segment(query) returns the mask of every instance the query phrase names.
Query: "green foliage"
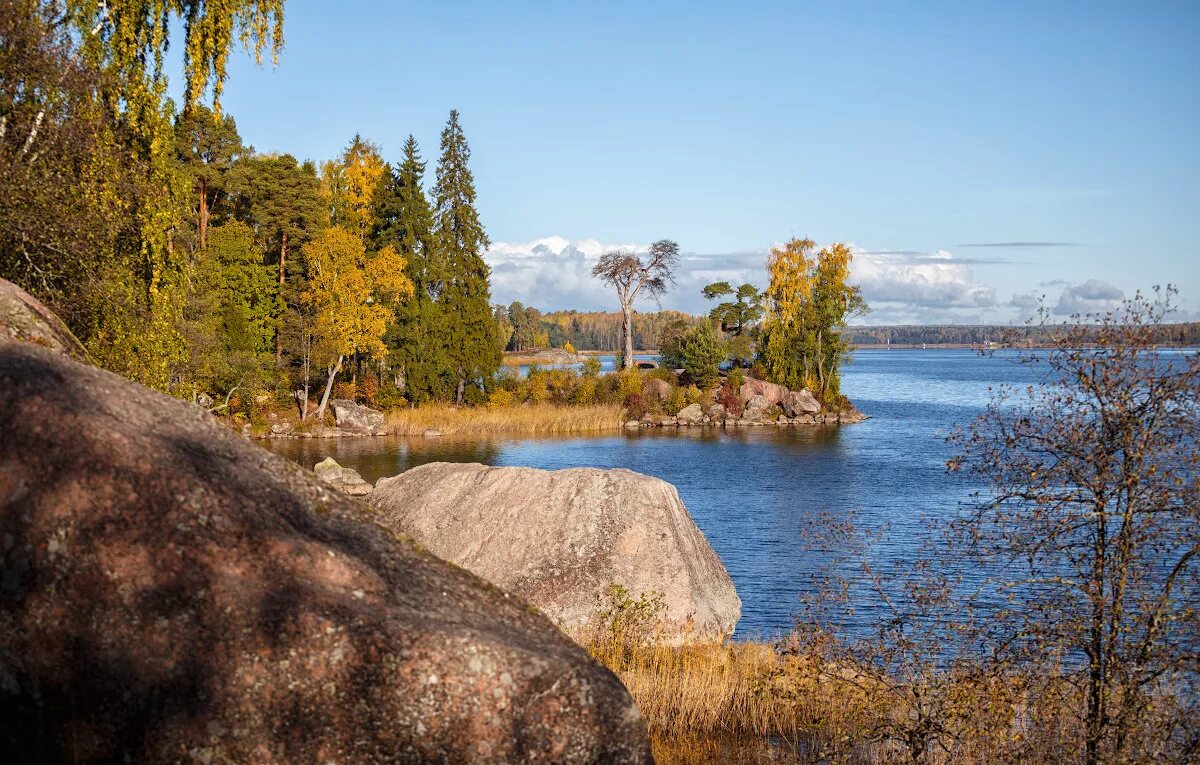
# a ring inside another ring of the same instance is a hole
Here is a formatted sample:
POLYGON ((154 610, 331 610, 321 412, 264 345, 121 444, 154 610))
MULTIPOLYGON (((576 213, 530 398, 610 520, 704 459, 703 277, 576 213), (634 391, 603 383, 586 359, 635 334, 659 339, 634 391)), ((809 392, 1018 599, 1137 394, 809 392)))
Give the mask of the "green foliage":
POLYGON ((656 637, 656 629, 663 620, 665 612, 664 594, 660 592, 643 592, 635 599, 626 587, 616 583, 612 583, 596 596, 595 628, 613 642, 632 648, 650 644, 656 637))
POLYGON ((667 414, 675 415, 688 405, 686 389, 677 387, 673 387, 667 397, 663 404, 664 409, 667 414))
POLYGON ((584 361, 582 367, 583 374, 586 376, 593 377, 599 375, 602 367, 600 360, 594 356, 588 356, 584 361))
POLYGON ((715 385, 719 375, 718 366, 725 356, 721 340, 713 326, 709 325, 701 325, 688 330, 678 343, 678 354, 679 360, 689 379, 697 386, 707 389, 715 385))
POLYGON ((763 315, 763 296, 752 284, 743 284, 736 290, 726 281, 711 283, 702 289, 702 293, 705 298, 711 300, 730 295, 734 296, 734 300, 721 303, 710 311, 709 318, 720 325, 723 332, 731 333, 735 336, 742 336, 754 322, 758 321, 763 315))
POLYGON ((746 379, 744 371, 738 367, 734 367, 729 371, 728 378, 728 386, 737 391, 745 383, 746 379))
POLYGON ((815 244, 810 240, 793 240, 773 250, 768 265, 771 282, 765 294, 769 310, 765 321, 759 359, 769 380, 793 388, 808 387, 827 403, 838 398, 840 384, 839 367, 845 360, 849 347, 841 331, 850 317, 868 310, 858 288, 849 284, 851 251, 841 243, 829 246, 814 255, 815 244))
POLYGON ((436 301, 446 318, 440 325, 447 365, 456 384, 456 399, 462 402, 468 385, 478 387, 498 369, 502 356, 494 341, 497 331, 490 305, 489 268, 481 256, 490 244, 475 208, 476 195, 472 174, 468 166, 470 151, 458 121, 458 111, 452 111, 441 139, 441 154, 436 172, 433 237, 437 251, 444 260, 446 277, 436 301))

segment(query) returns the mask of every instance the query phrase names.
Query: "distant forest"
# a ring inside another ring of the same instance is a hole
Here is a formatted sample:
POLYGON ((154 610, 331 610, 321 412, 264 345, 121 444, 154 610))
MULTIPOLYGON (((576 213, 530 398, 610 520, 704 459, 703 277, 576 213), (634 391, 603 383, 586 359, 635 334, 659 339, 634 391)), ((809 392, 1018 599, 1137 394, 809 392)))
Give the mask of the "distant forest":
MULTIPOLYGON (((543 313, 517 304, 506 308, 498 306, 496 312, 502 331, 509 337, 508 350, 521 350, 538 347, 561 347, 568 342, 579 351, 619 351, 621 339, 621 312, 586 312, 566 310, 543 313), (514 332, 513 323, 504 322, 515 314, 522 317, 516 321, 518 331, 514 332)), ((997 325, 896 325, 892 326, 850 326, 841 330, 855 346, 887 345, 978 345, 1019 341, 1038 342, 1040 331, 1037 327, 997 325)), ((634 314, 634 344, 636 349, 657 349, 662 331, 672 320, 682 319, 693 325, 702 322, 704 317, 668 310, 634 314)), ((1200 346, 1200 322, 1161 325, 1161 345, 1200 346)))
MULTIPOLYGON (((898 325, 894 326, 850 326, 843 330, 853 344, 859 346, 892 344, 897 345, 976 345, 1022 341, 1037 343, 1043 331, 1036 327, 993 325, 898 325)), ((1158 341, 1164 345, 1189 346, 1200 346, 1200 322, 1159 325, 1162 338, 1158 341)))

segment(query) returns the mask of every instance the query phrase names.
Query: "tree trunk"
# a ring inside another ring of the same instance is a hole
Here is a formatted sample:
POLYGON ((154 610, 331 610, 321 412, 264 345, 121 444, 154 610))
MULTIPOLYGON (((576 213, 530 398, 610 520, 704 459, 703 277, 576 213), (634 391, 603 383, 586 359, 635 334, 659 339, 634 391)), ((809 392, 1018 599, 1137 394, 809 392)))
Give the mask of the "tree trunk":
POLYGON ((318 421, 323 418, 330 396, 336 375, 342 369, 343 356, 339 356, 335 364, 330 366, 326 385, 319 405, 316 414, 318 421))
POLYGON ((206 249, 206 236, 209 218, 207 195, 208 190, 206 182, 200 180, 199 187, 199 220, 198 222, 200 250, 206 249))
POLYGON ((818 330, 817 337, 817 346, 816 359, 821 402, 824 402, 827 388, 827 377, 825 373, 825 369, 823 353, 823 331, 818 330))
POLYGON ((456 394, 456 403, 462 405, 465 400, 465 388, 466 386, 465 379, 460 378, 458 382, 456 394))
MULTIPOLYGON (((287 232, 282 233, 278 273, 278 277, 279 293, 282 298, 285 281, 287 251, 288 241, 287 232)), ((276 330, 276 356, 277 366, 282 364, 282 328, 283 318, 281 315, 276 330)))
POLYGON ((633 369, 635 365, 634 361, 632 329, 632 306, 629 304, 622 304, 623 320, 623 342, 624 346, 623 367, 626 369, 633 369))

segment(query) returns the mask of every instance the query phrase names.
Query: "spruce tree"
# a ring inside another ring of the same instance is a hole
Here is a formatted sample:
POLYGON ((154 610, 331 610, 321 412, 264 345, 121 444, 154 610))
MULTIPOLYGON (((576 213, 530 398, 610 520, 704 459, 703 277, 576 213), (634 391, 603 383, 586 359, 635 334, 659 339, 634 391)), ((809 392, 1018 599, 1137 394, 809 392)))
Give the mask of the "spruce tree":
POLYGON ((441 320, 439 299, 446 276, 433 240, 433 213, 422 186, 426 165, 421 159, 415 139, 410 135, 405 143, 403 161, 389 174, 380 198, 377 216, 379 222, 373 236, 376 249, 391 244, 407 260, 407 274, 414 284, 414 296, 395 306, 396 322, 386 338, 393 361, 404 371, 406 395, 415 403, 448 396, 456 382, 446 352, 445 324, 441 320))
POLYGON ((446 277, 438 299, 442 327, 446 338, 445 353, 456 380, 456 402, 464 402, 469 383, 481 392, 483 381, 493 376, 499 366, 501 354, 497 339, 498 333, 490 304, 489 269, 482 256, 490 244, 475 208, 476 194, 472 175, 468 166, 470 152, 458 120, 458 111, 451 111, 448 123, 441 135, 441 155, 436 172, 434 242, 446 267, 446 277))

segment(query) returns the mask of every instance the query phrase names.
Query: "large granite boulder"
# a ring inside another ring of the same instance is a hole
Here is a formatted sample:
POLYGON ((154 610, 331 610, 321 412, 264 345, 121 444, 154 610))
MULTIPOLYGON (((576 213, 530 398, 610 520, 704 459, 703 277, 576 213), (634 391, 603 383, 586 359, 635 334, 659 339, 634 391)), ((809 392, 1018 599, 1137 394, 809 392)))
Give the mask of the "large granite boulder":
POLYGON ((314 475, 223 429, 197 408, 26 342, 0 342, 0 707, 0 762, 273 763, 649 762, 645 725, 621 683, 527 604, 373 524, 366 506, 323 485, 314 475))
POLYGON ((330 406, 334 414, 336 426, 340 429, 361 433, 378 433, 383 432, 385 425, 385 417, 383 413, 358 404, 346 399, 335 399, 330 402, 330 406))
POLYGON ((368 501, 379 513, 380 521, 398 533, 408 535, 434 553, 469 570, 533 604, 565 628, 585 627, 596 612, 597 595, 616 583, 635 595, 663 593, 666 622, 682 632, 690 620, 690 630, 699 635, 729 635, 740 617, 740 601, 727 571, 691 518, 671 483, 623 469, 580 468, 551 471, 519 467, 492 467, 476 464, 430 463, 378 482, 368 501))
POLYGON ((29 342, 46 347, 81 361, 87 361, 86 351, 62 321, 42 303, 13 283, 0 278, 0 341, 13 340, 29 342))
POLYGON ((770 405, 778 405, 789 391, 785 386, 753 378, 747 378, 739 390, 739 397, 743 402, 747 402, 755 396, 763 396, 770 405))
POLYGON ((821 410, 821 404, 807 388, 799 391, 789 391, 781 400, 780 405, 785 415, 792 418, 807 414, 818 414, 821 410))

